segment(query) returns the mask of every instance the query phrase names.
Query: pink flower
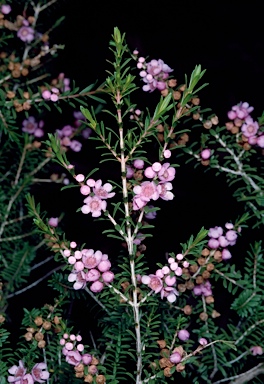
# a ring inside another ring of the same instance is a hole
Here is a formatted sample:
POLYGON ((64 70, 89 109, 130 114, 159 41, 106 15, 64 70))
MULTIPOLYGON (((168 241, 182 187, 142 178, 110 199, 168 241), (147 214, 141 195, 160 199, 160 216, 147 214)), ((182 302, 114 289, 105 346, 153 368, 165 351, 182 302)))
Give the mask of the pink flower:
POLYGON ((100 277, 100 272, 96 269, 90 269, 86 274, 86 281, 89 282, 97 281, 100 277))
POLYGON ((210 158, 211 156, 211 150, 209 149, 204 149, 201 153, 201 158, 204 160, 206 160, 210 158))
POLYGON ((107 271, 103 273, 102 276, 103 281, 107 283, 111 283, 114 279, 114 273, 110 271, 107 271))
POLYGON ((52 217, 48 220, 48 224, 53 227, 57 227, 58 225, 58 218, 56 217, 52 217))
POLYGON ((47 365, 43 362, 35 365, 34 366, 32 369, 31 373, 34 380, 39 383, 42 383, 49 378, 49 373, 47 370, 47 365))
POLYGON ((78 272, 73 272, 68 276, 68 280, 69 282, 73 282, 75 281, 73 288, 76 290, 84 288, 86 285, 86 276, 84 272, 82 271, 78 272))
POLYGON ((237 237, 237 235, 236 231, 232 230, 230 230, 226 232, 226 236, 227 240, 231 242, 236 241, 237 237))
POLYGON ((108 271, 111 267, 111 264, 109 260, 104 260, 100 262, 97 267, 100 272, 104 272, 108 271))
POLYGON ((259 127, 258 123, 253 121, 253 119, 249 116, 245 119, 245 123, 242 125, 241 130, 244 136, 249 137, 255 136, 259 128, 259 127))
POLYGON ((254 108, 249 106, 250 105, 246 102, 241 102, 237 105, 232 107, 232 110, 228 112, 228 116, 230 120, 234 120, 235 118, 244 119, 254 110, 254 108))
POLYGON ((145 91, 149 91, 151 92, 155 90, 155 89, 164 90, 167 86, 165 81, 168 77, 170 72, 172 72, 172 69, 160 59, 158 60, 152 60, 148 63, 145 63, 145 58, 144 61, 139 61, 137 65, 138 69, 142 69, 144 70, 140 72, 140 76, 144 79, 142 80, 147 84, 143 86, 143 90, 145 91))
POLYGON ((132 178, 134 174, 134 170, 131 166, 127 165, 126 170, 126 176, 128 179, 132 178))
POLYGON ((263 350, 261 346, 254 346, 250 348, 251 353, 255 356, 257 355, 261 355, 263 354, 263 350))
POLYGON ((86 214, 91 213, 93 217, 97 217, 101 216, 101 212, 102 210, 104 211, 106 210, 106 206, 107 204, 105 200, 101 200, 99 197, 95 196, 91 197, 92 196, 88 196, 84 201, 85 205, 81 208, 82 213, 86 214))
POLYGON ((203 346, 207 345, 208 343, 208 341, 204 338, 200 338, 199 340, 199 344, 203 346))
POLYGON ((49 90, 45 90, 42 92, 42 96, 44 100, 49 100, 51 96, 51 92, 49 90))
POLYGON ((26 368, 25 368, 22 360, 19 360, 19 366, 13 365, 9 370, 8 368, 8 372, 13 376, 8 376, 8 378, 7 380, 9 383, 16 382, 24 377, 26 373, 26 368))
POLYGON ((82 358, 83 364, 88 365, 90 364, 92 360, 92 356, 89 354, 85 354, 81 356, 83 357, 82 358))
POLYGON ((22 123, 22 131, 25 132, 32 134, 34 134, 35 131, 38 127, 38 125, 34 117, 32 116, 28 117, 30 118, 24 120, 22 123))
POLYGON ((260 135, 257 139, 257 144, 260 148, 264 148, 264 135, 260 135))
POLYGON ((67 355, 66 356, 66 362, 67 362, 72 365, 76 366, 82 361, 82 357, 79 352, 80 351, 69 351, 67 355))
POLYGON ((18 384, 34 384, 34 380, 31 374, 26 374, 23 378, 18 381, 15 382, 18 384))
POLYGON ((221 247, 226 247, 231 244, 230 243, 226 238, 227 237, 221 236, 218 238, 219 244, 221 247))
POLYGON ((92 269, 96 268, 102 259, 102 252, 100 251, 96 251, 95 254, 93 249, 88 249, 90 250, 86 250, 83 254, 83 256, 82 260, 86 268, 91 269, 92 269))
POLYGON ((141 208, 146 205, 146 203, 151 200, 149 199, 157 200, 159 196, 159 192, 158 192, 156 184, 154 182, 146 181, 139 186, 140 185, 133 187, 133 191, 136 195, 133 199, 133 209, 136 210, 141 208))
POLYGON ((178 331, 178 337, 181 341, 185 341, 189 339, 190 335, 188 331, 183 329, 183 330, 178 331))
POLYGON ((211 238, 208 242, 208 246, 213 249, 217 249, 219 246, 219 241, 217 239, 213 238, 211 238))
POLYGON ((96 293, 101 292, 104 286, 102 282, 100 281, 95 281, 90 287, 90 289, 91 291, 96 293))
POLYGON ((11 6, 7 4, 3 4, 1 7, 1 10, 2 14, 6 14, 5 15, 10 13, 11 11, 11 6))
POLYGON ((142 276, 142 282, 143 284, 147 284, 149 288, 150 288, 156 293, 160 292, 161 291, 163 287, 163 283, 161 279, 157 276, 152 274, 148 276, 142 276))
POLYGON ((182 359, 180 354, 177 352, 173 353, 169 358, 169 360, 172 362, 170 363, 177 364, 182 360, 180 359, 182 359))
POLYGON ((34 29, 30 27, 26 26, 22 26, 18 31, 17 34, 18 38, 19 38, 23 41, 29 43, 34 39, 34 29))
POLYGON ((93 191, 96 196, 101 199, 105 199, 112 198, 115 194, 115 192, 111 192, 113 187, 112 186, 110 183, 105 183, 103 186, 102 183, 102 179, 101 181, 100 179, 95 182, 95 187, 94 185, 93 191))
MULTIPOLYGON (((146 219, 151 220, 156 218, 157 214, 157 212, 155 211, 151 212, 144 213, 146 214, 144 215, 146 219)), ((148 208, 154 208, 154 207, 153 205, 149 205, 148 208)))
POLYGON ((229 250, 225 248, 222 250, 222 258, 223 260, 227 260, 231 258, 232 256, 229 250))
POLYGON ((175 168, 171 167, 170 168, 170 163, 164 163, 162 166, 162 167, 158 173, 158 176, 161 181, 161 182, 165 182, 172 181, 175 177, 175 172, 176 174, 175 168))
POLYGON ((143 169, 144 167, 144 161, 139 159, 135 159, 137 160, 134 160, 133 164, 135 168, 139 169, 143 169))
POLYGON ((220 236, 222 236, 223 232, 223 231, 222 227, 215 226, 217 227, 211 228, 209 229, 208 236, 213 238, 217 238, 216 239, 220 236))
POLYGON ((156 187, 159 193, 159 195, 163 200, 168 201, 173 199, 174 197, 173 193, 169 191, 173 190, 171 189, 173 188, 171 183, 170 182, 166 182, 162 184, 160 184, 156 187))
POLYGON ((151 178, 150 179, 155 177, 157 174, 153 169, 152 167, 147 167, 144 172, 144 174, 147 178, 151 178))
POLYGON ((74 152, 80 152, 82 148, 82 144, 79 141, 75 140, 71 140, 70 147, 74 152))

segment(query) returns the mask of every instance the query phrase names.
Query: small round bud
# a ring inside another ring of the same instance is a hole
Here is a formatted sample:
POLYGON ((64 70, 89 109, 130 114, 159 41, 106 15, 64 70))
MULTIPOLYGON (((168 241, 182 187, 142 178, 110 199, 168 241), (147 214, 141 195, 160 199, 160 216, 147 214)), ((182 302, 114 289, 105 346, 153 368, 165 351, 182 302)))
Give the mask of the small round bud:
POLYGON ((199 317, 202 321, 206 321, 208 318, 208 317, 207 313, 203 312, 201 313, 200 313, 199 317))
POLYGON ((45 348, 46 344, 46 341, 44 340, 40 340, 38 343, 38 347, 41 348, 45 348))
POLYGON ((41 326, 43 324, 43 320, 42 317, 39 316, 35 318, 34 322, 37 326, 41 326))
POLYGON ((212 122, 210 120, 206 120, 203 124, 203 127, 207 129, 210 129, 212 126, 212 122))
POLYGON ((192 312, 192 307, 190 305, 186 305, 183 309, 183 311, 186 315, 190 315, 192 312))

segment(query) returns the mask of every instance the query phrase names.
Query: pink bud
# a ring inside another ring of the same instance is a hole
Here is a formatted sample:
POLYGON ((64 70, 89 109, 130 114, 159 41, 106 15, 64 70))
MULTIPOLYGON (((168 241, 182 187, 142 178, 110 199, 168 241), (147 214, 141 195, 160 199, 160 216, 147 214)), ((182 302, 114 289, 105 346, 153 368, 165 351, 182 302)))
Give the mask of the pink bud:
POLYGON ((82 174, 77 174, 79 175, 76 175, 75 179, 76 177, 76 181, 81 182, 83 182, 85 178, 86 177, 82 174))
POLYGON ((86 185, 82 185, 84 186, 81 186, 80 190, 81 194, 87 196, 85 195, 89 195, 90 191, 90 187, 86 185))
POLYGON ((139 169, 143 169, 144 167, 144 161, 139 159, 135 160, 134 160, 133 164, 135 168, 139 169))
POLYGON ((171 151, 167 149, 168 150, 165 150, 163 154, 164 158, 170 158, 171 156, 171 151))
POLYGON ((103 283, 99 281, 95 281, 90 287, 90 289, 91 291, 96 293, 101 292, 104 286, 103 283))
POLYGON ((211 150, 209 149, 204 149, 201 153, 201 158, 204 160, 206 160, 210 158, 211 154, 211 150))
POLYGON ((190 335, 188 331, 183 329, 184 330, 180 330, 178 333, 178 337, 181 341, 185 341, 189 339, 190 335))
POLYGON ((199 344, 203 346, 207 345, 208 343, 208 341, 204 338, 200 338, 199 340, 199 344))
POLYGON ((98 265, 97 268, 98 268, 100 272, 104 272, 108 271, 111 267, 111 264, 109 260, 103 260, 105 261, 101 261, 98 265))
POLYGON ((154 162, 156 163, 153 163, 152 167, 153 171, 158 172, 159 172, 162 167, 162 165, 158 162, 154 162))
POLYGON ((103 281, 107 283, 111 283, 113 281, 114 277, 114 273, 110 271, 107 271, 103 273, 102 276, 103 281))
POLYGON ((92 356, 89 354, 85 354, 83 355, 82 356, 82 360, 85 365, 89 365, 90 364, 92 360, 92 356))
POLYGON ((170 356, 169 360, 172 361, 170 362, 176 364, 180 362, 181 361, 181 357, 179 353, 177 352, 175 353, 174 353, 170 356))
POLYGON ((229 250, 225 248, 225 249, 222 250, 222 258, 223 260, 227 260, 231 258, 232 256, 229 250))
POLYGON ((75 341, 76 338, 74 334, 71 334, 70 336, 70 340, 73 341, 75 341))
POLYGON ((72 241, 71 243, 70 241, 70 247, 72 248, 76 248, 77 245, 76 242, 72 241))
POLYGON ((169 286, 173 286, 176 282, 176 278, 174 275, 173 277, 167 276, 165 279, 165 283, 169 286))
POLYGON ((182 260, 184 256, 181 254, 177 254, 176 257, 177 260, 182 260))
POLYGON ((147 167, 144 172, 144 175, 148 178, 154 178, 156 176, 156 172, 151 168, 153 167, 147 167))

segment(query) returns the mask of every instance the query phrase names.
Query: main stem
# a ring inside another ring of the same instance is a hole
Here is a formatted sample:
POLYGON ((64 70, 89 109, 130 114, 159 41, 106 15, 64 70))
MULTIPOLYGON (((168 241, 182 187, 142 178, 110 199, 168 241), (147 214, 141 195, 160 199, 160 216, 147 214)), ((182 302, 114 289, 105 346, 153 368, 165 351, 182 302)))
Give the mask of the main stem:
POLYGON ((142 372, 142 347, 140 327, 140 321, 138 300, 137 293, 137 282, 135 270, 135 262, 133 248, 134 233, 132 236, 131 225, 129 219, 130 216, 128 202, 127 182, 126 175, 126 164, 124 143, 123 126, 121 110, 121 98, 120 91, 117 91, 116 102, 117 100, 117 112, 119 131, 120 141, 121 163, 121 171, 122 185, 124 206, 126 219, 126 230, 127 236, 126 241, 127 243, 130 262, 131 279, 133 287, 132 300, 132 304, 135 327, 136 339, 137 366, 136 384, 141 384, 142 382, 141 378, 142 372))

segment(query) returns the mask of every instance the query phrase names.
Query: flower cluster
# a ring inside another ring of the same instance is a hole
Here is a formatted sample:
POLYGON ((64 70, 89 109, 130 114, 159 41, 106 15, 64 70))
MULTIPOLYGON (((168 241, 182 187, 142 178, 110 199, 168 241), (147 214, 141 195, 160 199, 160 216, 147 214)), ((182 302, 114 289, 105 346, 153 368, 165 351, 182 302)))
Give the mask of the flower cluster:
POLYGON ((176 288, 176 276, 181 276, 183 272, 181 267, 187 268, 188 268, 189 264, 186 260, 182 262, 183 258, 183 254, 178 254, 175 259, 173 256, 168 259, 169 266, 164 266, 156 271, 155 274, 145 275, 140 278, 141 282, 146 285, 156 293, 160 293, 162 300, 165 296, 170 303, 176 302, 176 298, 179 294, 176 288), (180 262, 182 266, 180 266, 180 262))
POLYGON ((47 370, 47 366, 44 362, 35 364, 31 371, 31 373, 27 373, 26 374, 27 370, 22 360, 20 360, 18 366, 15 365, 11 367, 8 371, 12 376, 8 376, 7 382, 12 383, 23 384, 44 383, 49 377, 49 373, 47 370))
POLYGON ((167 80, 169 76, 169 73, 173 71, 168 65, 164 63, 164 61, 160 59, 156 60, 151 60, 150 62, 146 62, 146 60, 143 56, 138 58, 137 68, 141 70, 140 75, 146 84, 143 86, 143 90, 147 92, 148 91, 152 92, 156 89, 162 91, 167 88, 167 80))
MULTIPOLYGON (((147 167, 144 172, 145 177, 153 180, 151 181, 143 181, 140 185, 136 185, 133 189, 135 195, 133 198, 133 209, 138 210, 144 207, 151 200, 156 200, 160 198, 167 201, 172 200, 174 196, 172 192, 172 184, 170 183, 175 177, 175 168, 171 167, 170 163, 166 163, 162 164, 156 161, 151 167, 147 167)), ((144 167, 144 162, 141 160, 134 160, 134 167, 141 169, 144 167)), ((127 169, 127 173, 130 171, 127 169)))
POLYGON ((210 228, 208 235, 210 238, 208 242, 208 246, 212 249, 218 249, 220 246, 222 249, 221 254, 221 258, 224 260, 229 260, 232 256, 230 252, 226 247, 235 245, 238 236, 237 232, 241 231, 240 230, 239 228, 238 231, 234 230, 234 225, 230 223, 226 223, 225 227, 227 230, 225 234, 223 228, 217 226, 213 228, 210 228))
POLYGON ((84 204, 81 209, 82 213, 86 214, 91 213, 93 217, 98 217, 101 215, 101 211, 105 211, 107 204, 105 200, 114 196, 116 192, 111 192, 113 188, 111 184, 109 183, 102 184, 102 180, 100 179, 96 181, 93 179, 88 179, 84 185, 83 182, 85 178, 83 174, 79 174, 75 177, 78 182, 82 184, 80 190, 81 194, 87 196, 84 200, 84 204))
MULTIPOLYGON (((84 378, 86 382, 93 382, 93 376, 97 374, 98 370, 97 365, 99 364, 99 360, 95 358, 95 357, 88 353, 84 353, 84 346, 81 342, 83 338, 79 335, 64 333, 62 338, 60 340, 60 345, 63 346, 62 352, 66 359, 66 362, 74 366, 75 372, 75 376, 78 378, 84 378)), ((101 379, 95 382, 101 383, 105 383, 105 377, 102 375, 97 375, 101 379)))
POLYGON ((225 124, 227 128, 233 133, 238 133, 240 128, 243 137, 243 141, 248 143, 250 145, 257 145, 262 148, 264 148, 264 137, 263 133, 259 131, 259 126, 258 122, 254 121, 250 114, 254 108, 250 106, 247 102, 241 102, 237 105, 232 107, 232 110, 228 112, 228 118, 232 121, 225 124))
POLYGON ((33 135, 38 138, 42 137, 44 134, 43 128, 44 124, 43 120, 42 120, 38 122, 36 120, 33 116, 30 116, 22 122, 22 131, 30 134, 33 135))
POLYGON ((72 282, 74 283, 73 288, 77 290, 85 287, 88 282, 91 283, 90 288, 91 291, 96 293, 101 291, 106 283, 112 282, 114 278, 114 273, 110 271, 111 265, 110 261, 108 259, 108 255, 104 254, 99 250, 95 252, 91 249, 74 250, 78 245, 74 242, 70 242, 70 249, 65 249, 61 252, 63 256, 68 259, 68 263, 73 266, 73 270, 68 277, 68 281, 72 282))

